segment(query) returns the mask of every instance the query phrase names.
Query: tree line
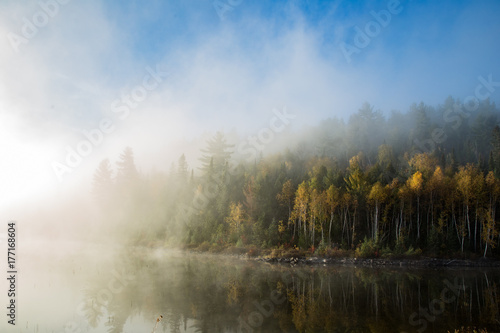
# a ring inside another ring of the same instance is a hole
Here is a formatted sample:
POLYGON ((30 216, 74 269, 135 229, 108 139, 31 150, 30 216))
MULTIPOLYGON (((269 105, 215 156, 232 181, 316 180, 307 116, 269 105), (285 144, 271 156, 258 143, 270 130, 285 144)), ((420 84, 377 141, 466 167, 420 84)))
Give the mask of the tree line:
POLYGON ((386 250, 401 253, 413 248, 431 254, 472 253, 485 256, 495 255, 500 241, 498 235, 497 210, 500 194, 500 112, 494 103, 484 99, 472 113, 459 101, 449 96, 442 105, 431 107, 423 103, 411 105, 406 113, 395 111, 386 116, 366 103, 346 121, 335 118, 326 119, 318 125, 294 134, 289 146, 278 153, 262 156, 251 162, 240 160, 223 133, 218 132, 206 143, 196 168, 189 166, 184 154, 168 170, 139 173, 136 168, 132 148, 125 149, 114 169, 109 160, 102 161, 94 174, 93 193, 101 208, 103 222, 117 234, 131 238, 137 243, 204 244, 238 247, 252 245, 263 248, 292 247, 317 251, 334 248, 355 249, 363 245, 370 246, 375 256, 386 250))

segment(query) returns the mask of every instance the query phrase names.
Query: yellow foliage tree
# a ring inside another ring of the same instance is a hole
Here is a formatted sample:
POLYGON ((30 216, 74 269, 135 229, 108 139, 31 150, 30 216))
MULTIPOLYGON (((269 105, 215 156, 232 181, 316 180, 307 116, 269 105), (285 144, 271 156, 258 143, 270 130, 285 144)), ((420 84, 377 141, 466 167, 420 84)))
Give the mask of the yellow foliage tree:
MULTIPOLYGON (((459 170, 455 177, 456 179, 457 189, 462 199, 465 212, 464 213, 464 220, 467 225, 467 232, 470 238, 473 235, 474 241, 474 248, 476 251, 477 231, 477 216, 479 216, 478 207, 484 193, 484 177, 478 167, 472 164, 466 164, 468 165, 459 167, 459 170), (474 235, 471 231, 471 226, 469 213, 471 205, 476 207, 476 218, 474 228, 474 235)), ((463 238, 462 240, 462 253, 463 251, 463 238)))
POLYGON ((239 235, 241 232, 243 227, 244 217, 244 212, 242 204, 240 203, 237 204, 233 202, 230 206, 230 211, 229 216, 225 219, 229 226, 230 233, 233 235, 239 235))
POLYGON ((328 239, 330 244, 331 242, 331 237, 332 227, 334 216, 335 213, 337 208, 341 202, 341 197, 340 190, 336 187, 333 185, 329 185, 331 186, 327 189, 326 196, 327 209, 330 216, 329 226, 328 239))
POLYGON ((372 235, 373 240, 376 242, 378 241, 379 228, 378 225, 379 209, 381 204, 384 203, 387 197, 387 192, 380 182, 376 182, 372 187, 368 196, 368 200, 370 204, 374 206, 375 211, 374 212, 374 221, 372 235))
POLYGON ((416 196, 417 200, 417 239, 421 238, 420 237, 420 227, 421 223, 420 218, 420 198, 423 188, 423 176, 421 172, 417 170, 407 181, 407 185, 411 192, 416 196))
POLYGON ((292 219, 298 221, 298 226, 299 232, 303 223, 304 236, 306 239, 307 235, 307 222, 309 202, 309 187, 306 180, 299 185, 295 196, 294 207, 292 213, 292 219))
MULTIPOLYGON (((292 208, 294 191, 291 179, 288 179, 283 185, 281 192, 277 194, 277 199, 280 204, 287 207, 288 209, 288 224, 292 223, 292 208)), ((295 222, 294 224, 294 236, 295 234, 296 229, 295 226, 295 222)))

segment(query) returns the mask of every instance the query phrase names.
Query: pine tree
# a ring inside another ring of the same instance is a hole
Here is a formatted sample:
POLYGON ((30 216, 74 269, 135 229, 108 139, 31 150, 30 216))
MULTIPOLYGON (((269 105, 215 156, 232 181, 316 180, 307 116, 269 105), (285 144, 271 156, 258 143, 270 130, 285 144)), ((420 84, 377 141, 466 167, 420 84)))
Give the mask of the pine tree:
POLYGON ((133 151, 131 147, 126 147, 123 152, 120 156, 120 158, 117 163, 118 168, 117 173, 117 181, 121 184, 129 184, 135 181, 139 178, 139 175, 135 165, 133 151))
POLYGON ((495 163, 493 155, 493 151, 490 151, 489 155, 488 164, 488 171, 490 172, 494 172, 495 170, 495 163))
POLYGON ((112 177, 113 172, 110 165, 109 159, 103 159, 100 163, 93 176, 92 193, 98 202, 106 204, 110 197, 111 196, 114 183, 112 177))
POLYGON ((217 132, 214 137, 207 141, 207 148, 200 151, 204 154, 200 159, 202 163, 201 169, 205 174, 211 169, 216 173, 220 174, 227 163, 230 159, 232 152, 229 150, 235 146, 227 143, 225 138, 222 132, 217 132))
POLYGON ((183 183, 187 182, 188 176, 188 164, 186 160, 186 158, 184 154, 182 154, 179 159, 178 161, 177 172, 178 176, 183 183))
POLYGON ((500 179, 500 128, 497 124, 493 130, 491 138, 492 154, 492 159, 494 163, 494 172, 496 177, 500 179))

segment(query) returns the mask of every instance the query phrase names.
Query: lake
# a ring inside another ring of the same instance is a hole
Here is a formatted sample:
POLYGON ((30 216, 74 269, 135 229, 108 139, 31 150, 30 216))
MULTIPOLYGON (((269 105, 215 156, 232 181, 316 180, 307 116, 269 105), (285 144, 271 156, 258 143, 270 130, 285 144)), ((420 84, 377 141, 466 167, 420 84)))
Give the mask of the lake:
POLYGON ((8 325, 5 314, 0 327, 2 332, 145 332, 317 332, 445 332, 461 326, 473 326, 487 328, 489 332, 500 332, 500 271, 491 269, 414 269, 395 267, 378 268, 330 266, 295 266, 266 263, 223 256, 141 248, 110 248, 98 245, 67 244, 63 246, 39 246, 20 254, 16 305, 16 326, 8 325), (164 319, 155 323, 161 314, 164 319))

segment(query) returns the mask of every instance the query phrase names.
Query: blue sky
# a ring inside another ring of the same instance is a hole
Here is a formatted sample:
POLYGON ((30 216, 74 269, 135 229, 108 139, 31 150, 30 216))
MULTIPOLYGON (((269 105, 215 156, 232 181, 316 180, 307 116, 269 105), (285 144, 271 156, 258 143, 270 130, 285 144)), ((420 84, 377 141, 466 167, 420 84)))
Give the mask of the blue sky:
MULTIPOLYGON (((421 102, 436 106, 450 95, 462 99, 474 94, 480 76, 492 75, 494 81, 500 81, 500 19, 500 2, 491 0, 393 1, 272 1, 226 0, 216 3, 230 9, 221 17, 211 0, 98 1, 62 0, 23 1, 5 0, 0 3, 0 99, 1 153, 9 159, 1 163, 3 187, 22 198, 26 193, 38 193, 43 189, 60 187, 51 166, 53 161, 64 161, 67 146, 74 147, 83 139, 82 132, 98 128, 103 118, 111 119, 115 128, 71 174, 87 177, 102 157, 115 158, 126 145, 132 146, 140 157, 153 159, 171 148, 176 159, 179 151, 172 148, 176 142, 190 140, 220 130, 251 134, 268 124, 274 108, 285 107, 295 115, 294 129, 306 124, 313 125, 328 117, 340 117, 346 119, 366 101, 388 114, 392 110, 406 111, 412 102, 421 102), (169 75, 121 120, 112 108, 113 102, 132 91, 142 83, 149 70, 158 68, 169 75), (367 46, 352 54, 349 62, 342 52, 341 45, 354 45, 358 29, 365 32, 370 25, 375 28, 367 46), (390 6, 399 9, 385 26, 375 26, 374 12, 387 11, 390 6), (37 20, 39 26, 30 38, 23 35, 23 28, 37 20), (12 38, 25 38, 18 46, 12 38), (43 11, 41 3, 53 13, 43 11)), ((494 91, 490 97, 497 102, 500 98, 500 91, 494 91)), ((184 147, 188 153, 199 148, 184 147)), ((165 156, 157 164, 167 163, 165 156)))

